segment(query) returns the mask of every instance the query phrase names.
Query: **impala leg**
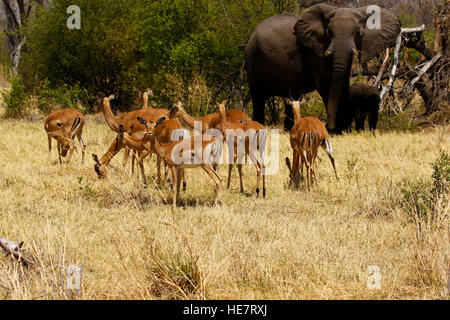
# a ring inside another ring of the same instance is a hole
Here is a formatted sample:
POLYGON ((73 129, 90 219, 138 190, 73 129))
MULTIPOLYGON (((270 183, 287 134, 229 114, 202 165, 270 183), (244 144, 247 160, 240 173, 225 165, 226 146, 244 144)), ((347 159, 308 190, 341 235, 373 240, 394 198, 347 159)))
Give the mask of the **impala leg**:
POLYGON ((317 156, 317 150, 318 152, 317 148, 314 152, 313 150, 311 163, 312 179, 313 179, 312 182, 317 183, 316 170, 316 165, 315 167, 317 156))
MULTIPOLYGON (((170 180, 170 188, 171 186, 171 182, 169 176, 169 171, 170 169, 165 161, 163 162, 164 170, 164 177, 162 181, 164 184, 169 183, 170 180)), ((163 161, 162 158, 161 161, 163 161)))
POLYGON ((147 186, 145 174, 143 162, 143 158, 144 158, 142 150, 139 150, 138 153, 138 162, 140 169, 142 177, 144 188, 147 188, 147 186))
MULTIPOLYGON (((291 175, 294 183, 294 188, 297 189, 298 189, 299 185, 299 167, 300 155, 298 151, 294 150, 293 153, 293 162, 291 171, 291 175)), ((302 162, 302 168, 303 166, 303 160, 302 162)))
POLYGON ((180 189, 181 181, 183 179, 181 179, 184 173, 184 169, 180 168, 178 168, 177 171, 177 203, 179 199, 179 197, 178 199, 180 189))
POLYGON ((222 180, 210 164, 202 164, 202 168, 204 169, 213 180, 215 184, 215 195, 213 203, 214 206, 215 204, 220 203, 220 199, 222 184, 222 180))
POLYGON ((185 170, 183 169, 182 173, 182 177, 181 177, 183 181, 183 189, 182 189, 184 193, 186 190, 186 185, 185 174, 185 170))
POLYGON ((331 163, 333 167, 335 174, 336 180, 339 180, 336 169, 335 165, 335 161, 332 155, 330 154, 332 153, 327 153, 329 158, 330 158, 331 163))
POLYGON ((177 182, 177 168, 173 166, 171 166, 170 169, 172 177, 173 191, 173 200, 172 204, 174 209, 176 208, 176 201, 178 197, 177 182))
POLYGON ((82 164, 84 164, 85 158, 85 152, 86 146, 82 138, 81 133, 77 134, 77 137, 80 143, 82 151, 82 164))
POLYGON ((259 162, 253 153, 250 153, 249 155, 250 159, 255 166, 257 172, 257 176, 256 191, 257 197, 259 197, 260 188, 261 172, 261 166, 259 162))
POLYGON ((157 170, 157 182, 159 186, 161 183, 161 159, 158 155, 156 160, 157 170))
POLYGON ((57 140, 57 146, 59 161, 60 165, 62 164, 61 155, 61 144, 59 140, 57 140))
POLYGON ((133 150, 131 157, 131 170, 132 174, 134 174, 135 164, 136 159, 136 155, 137 151, 135 150, 133 150))
POLYGON ((234 166, 234 163, 230 163, 228 169, 228 175, 227 188, 230 188, 231 178, 232 170, 234 166))
POLYGON ((310 182, 309 178, 310 176, 310 166, 308 162, 307 153, 305 150, 301 150, 301 156, 302 166, 304 163, 306 167, 307 183, 308 188, 309 190, 310 182))
POLYGON ((126 146, 124 147, 125 151, 124 149, 124 155, 122 164, 124 169, 126 169, 126 166, 127 164, 130 151, 130 149, 126 146))
POLYGON ((243 193, 244 193, 243 180, 242 175, 243 177, 242 172, 242 164, 239 164, 238 162, 237 166, 239 174, 240 184, 240 192, 243 193))
POLYGON ((48 135, 48 144, 49 148, 48 155, 48 160, 50 160, 51 154, 51 146, 52 142, 51 141, 52 138, 48 133, 47 137, 48 135))
POLYGON ((67 163, 69 163, 71 159, 73 152, 72 148, 71 150, 70 148, 67 155, 67 163))

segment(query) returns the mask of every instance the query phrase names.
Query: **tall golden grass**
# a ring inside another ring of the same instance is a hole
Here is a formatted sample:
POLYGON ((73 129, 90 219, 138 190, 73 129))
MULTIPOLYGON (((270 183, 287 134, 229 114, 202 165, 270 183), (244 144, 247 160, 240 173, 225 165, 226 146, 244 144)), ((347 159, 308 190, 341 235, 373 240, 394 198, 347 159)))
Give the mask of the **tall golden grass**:
MULTIPOLYGON (((182 205, 174 211, 165 203, 171 192, 167 188, 159 189, 152 182, 145 190, 137 178, 121 168, 122 152, 113 160, 109 178, 98 181, 90 156, 82 166, 80 152, 74 155, 70 163, 58 164, 54 141, 51 159, 47 158, 47 138, 43 128, 43 121, 34 123, 0 119, 0 232, 0 236, 15 241, 24 241, 24 253, 36 260, 36 265, 28 269, 0 254, 0 299, 66 299, 61 283, 64 266, 85 262, 82 287, 79 298, 86 299, 435 299, 448 299, 449 243, 449 201, 441 203, 438 220, 420 227, 401 205, 400 185, 406 180, 431 179, 431 164, 439 155, 439 149, 450 150, 449 125, 416 132, 388 132, 349 134, 331 137, 339 178, 337 182, 327 156, 321 152, 322 162, 318 174, 318 183, 308 192, 303 184, 299 191, 287 188, 288 174, 283 157, 292 157, 288 135, 284 132, 280 138, 280 171, 275 175, 267 176, 268 195, 266 199, 255 199, 254 192, 256 176, 252 165, 244 166, 245 196, 239 193, 237 174, 235 171, 231 190, 224 189, 221 206, 211 207, 213 186, 208 176, 197 169, 187 170, 187 191, 181 195, 182 205), (381 288, 375 291, 367 288, 367 267, 377 265, 381 270, 381 288)), ((84 131, 87 153, 103 154, 115 136, 100 118, 88 116, 84 131)), ((155 181, 155 158, 145 160, 146 173, 155 181)), ((225 181, 227 168, 221 165, 219 173, 225 181)))

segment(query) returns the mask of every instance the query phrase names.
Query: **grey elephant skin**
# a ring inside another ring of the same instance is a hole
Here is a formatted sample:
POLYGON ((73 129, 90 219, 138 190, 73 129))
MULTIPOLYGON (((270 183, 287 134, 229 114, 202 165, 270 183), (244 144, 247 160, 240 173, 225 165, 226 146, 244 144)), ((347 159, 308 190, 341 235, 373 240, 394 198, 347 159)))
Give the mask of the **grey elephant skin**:
MULTIPOLYGON (((352 117, 347 105, 349 83, 353 54, 357 54, 361 64, 366 62, 388 47, 393 46, 400 31, 400 22, 397 16, 385 9, 380 8, 381 18, 380 29, 370 29, 366 21, 373 19, 372 14, 367 7, 353 9, 336 7, 324 4, 318 4, 309 8, 299 16, 291 13, 287 13, 267 18, 258 24, 246 45, 244 67, 247 72, 247 77, 253 104, 253 119, 264 124, 265 102, 269 97, 278 96, 289 98, 295 98, 312 91, 317 90, 325 103, 327 114, 327 129, 332 132, 340 132, 348 127, 352 117)), ((292 109, 285 104, 285 129, 291 129, 293 122, 292 109)))
POLYGON ((359 131, 360 130, 364 130, 366 117, 368 117, 369 121, 369 126, 370 130, 375 130, 377 125, 378 119, 379 108, 380 100, 380 91, 377 87, 364 83, 357 83, 350 86, 349 90, 348 105, 349 109, 353 111, 353 117, 355 121, 355 129, 359 131))

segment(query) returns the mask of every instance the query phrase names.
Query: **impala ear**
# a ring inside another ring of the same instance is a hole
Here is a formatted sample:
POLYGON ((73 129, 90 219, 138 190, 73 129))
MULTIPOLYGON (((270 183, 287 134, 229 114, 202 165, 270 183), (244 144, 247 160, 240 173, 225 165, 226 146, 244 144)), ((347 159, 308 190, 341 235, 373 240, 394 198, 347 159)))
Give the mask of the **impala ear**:
POLYGON ((155 124, 155 127, 162 124, 166 119, 166 117, 162 117, 160 118, 159 118, 155 124))
POLYGON ((147 128, 148 128, 147 121, 144 119, 140 117, 137 117, 138 122, 143 125, 147 128))

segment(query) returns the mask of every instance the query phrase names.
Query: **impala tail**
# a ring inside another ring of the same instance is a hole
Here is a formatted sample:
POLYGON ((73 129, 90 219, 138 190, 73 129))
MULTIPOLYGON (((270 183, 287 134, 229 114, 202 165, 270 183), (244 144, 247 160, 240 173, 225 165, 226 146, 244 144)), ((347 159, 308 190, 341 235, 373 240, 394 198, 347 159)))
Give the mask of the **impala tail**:
POLYGON ((323 148, 328 155, 331 155, 333 151, 333 149, 328 139, 323 139, 321 143, 322 148, 323 148))

